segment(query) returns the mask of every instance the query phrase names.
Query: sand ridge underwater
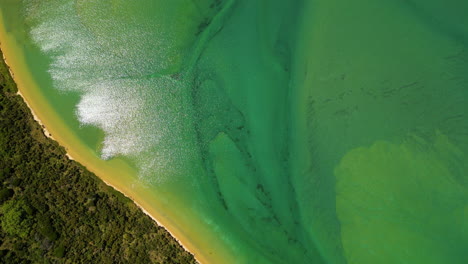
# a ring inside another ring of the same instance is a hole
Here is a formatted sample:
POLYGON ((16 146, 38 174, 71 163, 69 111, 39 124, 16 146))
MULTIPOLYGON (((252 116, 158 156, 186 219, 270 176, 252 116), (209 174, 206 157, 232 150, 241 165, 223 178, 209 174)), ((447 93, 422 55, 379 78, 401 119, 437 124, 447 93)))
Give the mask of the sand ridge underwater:
MULTIPOLYGON (((144 183, 174 210, 185 212, 180 216, 198 219, 211 233, 209 243, 227 247, 238 263, 460 263, 468 258, 468 121, 466 115, 468 108, 468 20, 463 11, 468 5, 457 1, 379 1, 361 0, 350 3, 339 1, 220 0, 128 1, 115 0, 101 1, 4 1, 0 5, 6 24, 24 45, 24 53, 35 79, 48 102, 88 148, 104 159, 121 159, 138 169, 135 180, 144 183)), ((183 228, 198 229, 195 224, 183 228)))

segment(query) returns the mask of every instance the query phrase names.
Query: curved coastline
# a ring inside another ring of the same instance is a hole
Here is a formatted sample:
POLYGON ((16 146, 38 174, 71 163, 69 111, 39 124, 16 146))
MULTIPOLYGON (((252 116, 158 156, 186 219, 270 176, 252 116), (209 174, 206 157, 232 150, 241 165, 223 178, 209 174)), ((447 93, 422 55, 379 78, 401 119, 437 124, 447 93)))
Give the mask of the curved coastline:
MULTIPOLYGON (((124 161, 118 158, 107 161, 102 160, 97 154, 80 142, 76 135, 61 121, 59 116, 48 103, 32 78, 23 54, 14 36, 6 30, 4 23, 0 23, 0 49, 2 50, 4 59, 18 88, 18 92, 30 109, 35 119, 42 127, 45 135, 53 139, 66 149, 67 156, 83 165, 87 169, 97 175, 103 182, 112 187, 133 201, 140 209, 154 220, 158 225, 163 227, 188 251, 193 254, 197 262, 204 264, 211 263, 234 263, 235 258, 225 245, 220 247, 221 243, 213 244, 211 234, 207 234, 207 230, 196 223, 182 228, 180 223, 194 223, 194 219, 184 219, 177 224, 172 221, 173 214, 166 204, 158 201, 157 195, 151 192, 147 186, 137 181, 137 171, 124 161), (203 233, 203 237, 199 234, 203 233)), ((4 19, 0 12, 0 22, 4 19)))

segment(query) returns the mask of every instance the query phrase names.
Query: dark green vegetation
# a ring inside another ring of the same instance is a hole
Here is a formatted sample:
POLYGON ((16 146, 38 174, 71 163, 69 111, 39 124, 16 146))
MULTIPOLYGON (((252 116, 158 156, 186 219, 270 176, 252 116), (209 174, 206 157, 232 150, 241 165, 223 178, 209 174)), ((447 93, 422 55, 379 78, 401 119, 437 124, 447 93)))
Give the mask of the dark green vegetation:
POLYGON ((31 113, 20 96, 16 94, 17 89, 8 72, 7 66, 1 60, 0 65, 0 201, 0 218, 1 222, 0 243, 0 263, 195 263, 193 256, 182 248, 163 227, 158 227, 150 217, 146 215, 130 200, 106 185, 94 175, 77 163, 68 159, 65 155, 65 150, 52 140, 45 137, 39 125, 34 121, 31 113))

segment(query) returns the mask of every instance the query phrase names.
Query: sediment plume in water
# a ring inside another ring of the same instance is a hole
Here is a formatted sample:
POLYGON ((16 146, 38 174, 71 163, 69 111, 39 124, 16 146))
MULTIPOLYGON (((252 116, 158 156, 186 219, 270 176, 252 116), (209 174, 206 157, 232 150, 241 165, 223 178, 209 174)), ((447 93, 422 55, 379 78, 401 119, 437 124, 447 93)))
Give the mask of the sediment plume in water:
MULTIPOLYGON (((31 1, 0 4, 6 25, 24 44, 24 52, 35 78, 47 101, 88 148, 105 160, 121 159, 137 169, 135 180, 144 184, 175 211, 181 211, 211 232, 210 243, 227 247, 238 263, 457 263, 468 258, 468 188, 468 121, 466 115, 468 108, 468 20, 463 12, 468 6, 454 1, 443 4, 438 1, 382 1, 378 3, 362 0, 346 3, 335 1, 266 1, 262 0, 172 1, 31 1)), ((197 226, 182 226, 193 230, 197 226)))

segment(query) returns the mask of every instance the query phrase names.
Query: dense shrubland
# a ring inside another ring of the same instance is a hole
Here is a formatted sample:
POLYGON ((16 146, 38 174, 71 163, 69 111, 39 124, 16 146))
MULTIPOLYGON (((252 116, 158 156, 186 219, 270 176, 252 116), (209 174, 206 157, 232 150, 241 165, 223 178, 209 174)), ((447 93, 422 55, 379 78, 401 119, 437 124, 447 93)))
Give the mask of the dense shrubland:
POLYGON ((44 136, 39 124, 35 122, 29 110, 20 96, 16 94, 16 87, 10 76, 6 65, 0 60, 0 220, 1 224, 0 241, 0 263, 7 263, 195 263, 194 257, 184 250, 163 228, 159 227, 130 200, 107 185, 79 164, 65 157, 65 150, 54 141, 44 136))

